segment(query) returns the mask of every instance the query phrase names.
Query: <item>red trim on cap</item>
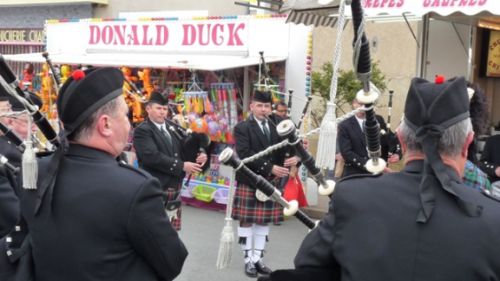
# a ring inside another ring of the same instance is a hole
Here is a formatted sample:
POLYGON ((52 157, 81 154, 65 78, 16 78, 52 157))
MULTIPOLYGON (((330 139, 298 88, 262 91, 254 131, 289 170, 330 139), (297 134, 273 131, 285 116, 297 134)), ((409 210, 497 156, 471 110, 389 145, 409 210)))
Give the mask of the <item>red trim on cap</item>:
POLYGON ((445 77, 442 75, 436 75, 435 79, 435 83, 438 84, 443 84, 445 80, 445 77))
POLYGON ((79 70, 75 70, 72 74, 72 76, 73 80, 77 81, 83 79, 85 76, 85 72, 81 70, 77 69, 79 70))

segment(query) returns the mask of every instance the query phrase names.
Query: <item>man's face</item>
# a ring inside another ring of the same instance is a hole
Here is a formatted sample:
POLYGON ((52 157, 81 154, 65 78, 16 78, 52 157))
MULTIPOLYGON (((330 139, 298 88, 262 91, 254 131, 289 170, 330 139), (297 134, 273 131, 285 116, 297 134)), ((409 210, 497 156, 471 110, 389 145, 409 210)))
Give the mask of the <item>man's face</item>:
POLYGON ((27 140, 28 136, 28 132, 30 128, 32 133, 32 134, 36 132, 36 126, 34 122, 31 123, 31 128, 28 127, 29 118, 27 114, 21 114, 23 115, 19 115, 12 117, 8 118, 8 122, 7 122, 9 126, 15 134, 19 136, 22 140, 27 140))
MULTIPOLYGON (((355 99, 352 101, 352 105, 353 109, 355 109, 359 108, 363 106, 360 102, 355 99)), ((356 116, 361 119, 364 119, 366 115, 365 112, 366 111, 361 111, 357 113, 356 112, 356 116)))
POLYGON ((119 96, 119 102, 118 111, 112 117, 111 115, 111 119, 113 126, 113 137, 112 139, 113 147, 116 153, 116 156, 122 152, 126 146, 128 141, 130 129, 130 124, 128 114, 129 109, 123 97, 124 96, 119 96))
POLYGON ((154 122, 160 124, 164 123, 168 113, 168 106, 166 105, 162 105, 155 103, 150 103, 146 106, 146 110, 148 114, 149 119, 154 122))
POLYGON ((258 120, 262 120, 266 118, 271 112, 272 111, 271 104, 272 103, 265 103, 256 101, 252 101, 250 104, 250 109, 254 117, 258 119, 258 120))
POLYGON ((287 116, 287 107, 280 104, 278 104, 276 108, 276 115, 281 116, 279 117, 286 118, 287 116))

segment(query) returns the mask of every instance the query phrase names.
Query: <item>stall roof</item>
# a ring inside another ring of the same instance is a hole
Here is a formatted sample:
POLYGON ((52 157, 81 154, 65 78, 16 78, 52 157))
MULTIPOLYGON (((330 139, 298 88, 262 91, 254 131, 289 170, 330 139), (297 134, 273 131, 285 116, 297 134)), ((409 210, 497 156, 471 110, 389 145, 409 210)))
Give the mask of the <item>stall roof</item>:
MULTIPOLYGON (((442 19, 446 17, 447 20, 475 25, 481 20, 488 19, 491 21, 491 16, 500 16, 500 1, 496 0, 488 0, 468 1, 465 6, 459 0, 443 1, 367 1, 362 2, 367 19, 373 19, 380 18, 384 19, 398 17, 421 17, 429 13, 432 17, 442 19)), ((331 22, 335 23, 333 19, 337 17, 340 0, 334 0, 325 5, 319 4, 317 0, 289 1, 282 9, 283 12, 290 12, 287 21, 301 24, 320 26, 332 26, 331 22)), ((350 9, 346 9, 347 16, 350 16, 350 9)))
MULTIPOLYGON (((187 69, 193 69, 210 71, 228 69, 253 65, 258 65, 260 62, 260 57, 256 56, 234 56, 212 55, 197 55, 193 54, 185 55, 142 54, 126 53, 86 54, 82 55, 60 54, 55 54, 51 53, 50 56, 51 61, 56 64, 77 64, 97 66, 114 66, 118 67, 122 66, 139 67, 164 68, 187 69)), ((41 53, 30 53, 28 54, 4 55, 5 60, 10 61, 26 61, 43 63, 45 60, 41 53)), ((266 56, 266 62, 273 62, 284 61, 288 57, 280 56, 266 56)))

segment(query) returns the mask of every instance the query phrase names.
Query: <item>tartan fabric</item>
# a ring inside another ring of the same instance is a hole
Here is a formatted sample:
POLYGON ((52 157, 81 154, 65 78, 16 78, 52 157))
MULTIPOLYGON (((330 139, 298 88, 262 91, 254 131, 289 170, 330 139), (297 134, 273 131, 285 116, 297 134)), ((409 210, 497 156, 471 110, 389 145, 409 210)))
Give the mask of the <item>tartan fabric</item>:
POLYGON ((465 185, 474 189, 481 190, 491 190, 491 184, 486 174, 477 166, 470 161, 467 160, 465 166, 464 174, 463 178, 463 182, 465 185))
MULTIPOLYGON (((180 191, 181 185, 178 185, 180 186, 176 189, 166 189, 165 192, 166 197, 165 198, 167 201, 176 199, 177 197, 180 201, 180 198, 178 198, 180 191)), ((171 223, 172 227, 176 230, 178 231, 181 230, 181 207, 179 207, 179 209, 177 211, 177 218, 172 220, 171 223)))
POLYGON ((283 221, 283 207, 274 201, 269 200, 264 203, 255 198, 255 189, 245 184, 238 184, 234 197, 232 213, 232 218, 243 223, 255 223, 259 224, 272 223, 278 223, 283 221))

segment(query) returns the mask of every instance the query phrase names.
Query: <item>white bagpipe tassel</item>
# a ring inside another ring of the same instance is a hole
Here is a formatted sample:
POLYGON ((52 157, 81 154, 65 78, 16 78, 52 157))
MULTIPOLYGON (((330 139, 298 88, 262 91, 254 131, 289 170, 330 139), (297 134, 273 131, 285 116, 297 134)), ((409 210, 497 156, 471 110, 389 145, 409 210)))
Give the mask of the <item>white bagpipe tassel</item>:
POLYGON ((344 12, 345 6, 345 1, 341 0, 339 7, 339 15, 337 25, 337 30, 336 43, 333 60, 333 71, 329 96, 330 98, 327 104, 327 110, 320 127, 320 131, 316 161, 316 166, 319 168, 326 168, 332 170, 335 166, 336 142, 337 131, 336 116, 336 108, 335 101, 337 93, 339 69, 342 52, 342 39, 345 21, 345 16, 344 12))
POLYGON ((232 211, 232 206, 235 189, 235 175, 236 171, 233 170, 230 181, 226 211, 225 225, 221 233, 221 236, 219 248, 216 264, 217 269, 223 269, 228 267, 231 262, 232 258, 232 254, 233 246, 235 239, 234 237, 233 220, 231 217, 232 211))
POLYGON ((321 168, 334 169, 335 165, 336 141, 337 132, 337 128, 335 112, 335 104, 330 101, 327 105, 327 110, 320 127, 320 135, 318 143, 317 155, 316 160, 316 167, 321 168))
POLYGON ((28 134, 27 139, 25 142, 25 149, 22 156, 22 173, 23 187, 24 189, 33 190, 37 188, 38 167, 35 150, 33 147, 33 143, 31 139, 31 116, 28 116, 28 134))

